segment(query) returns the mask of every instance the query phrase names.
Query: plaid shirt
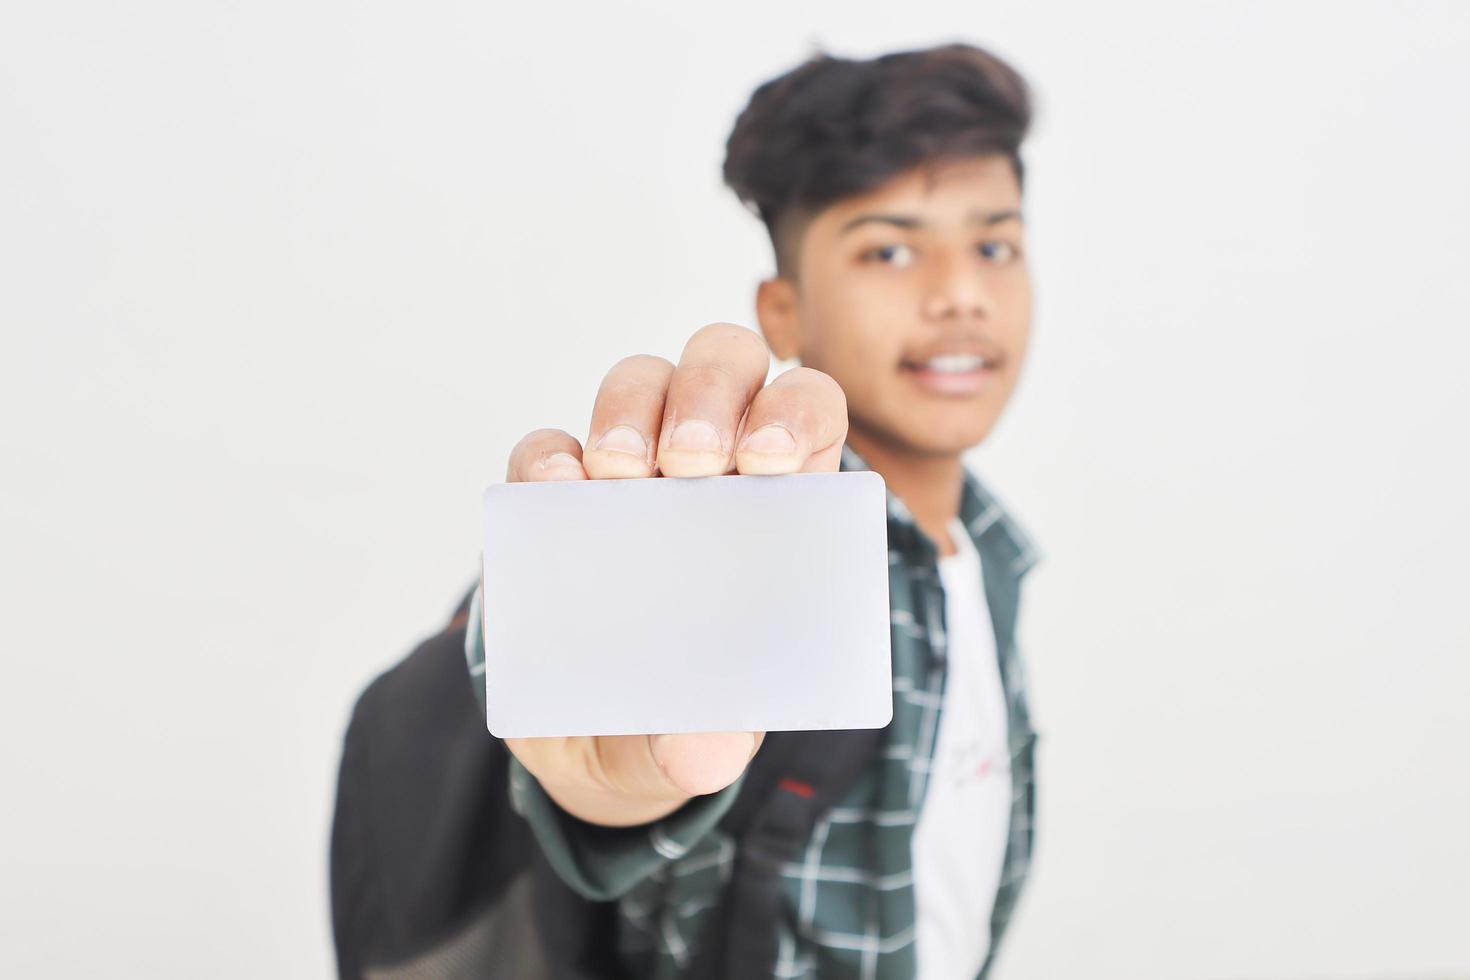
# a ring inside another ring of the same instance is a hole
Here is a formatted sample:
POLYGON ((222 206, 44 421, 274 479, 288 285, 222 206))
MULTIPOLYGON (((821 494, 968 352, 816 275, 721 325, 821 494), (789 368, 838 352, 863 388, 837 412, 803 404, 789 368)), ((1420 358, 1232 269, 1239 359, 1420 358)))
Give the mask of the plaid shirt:
MULTIPOLYGON (((903 502, 887 494, 894 711, 878 758, 816 823, 802 857, 783 868, 784 916, 777 923, 778 959, 774 976, 782 978, 849 977, 870 980, 912 980, 916 975, 916 901, 910 850, 936 741, 945 679, 944 596, 933 541, 920 531, 903 502)), ((708 917, 719 914, 721 894, 733 871, 736 843, 716 825, 738 795, 744 777, 723 791, 695 799, 670 816, 644 828, 594 828, 560 811, 526 770, 512 758, 511 804, 528 820, 550 863, 571 887, 590 899, 618 902, 619 950, 633 975, 654 980, 677 980, 690 964, 708 917)), ((987 975, 1027 874, 1033 843, 1035 734, 1027 710, 1023 669, 1014 637, 1020 578, 1037 560, 1030 542, 979 482, 967 471, 959 514, 982 558, 982 583, 994 625, 1001 680, 1007 699, 1012 806, 1001 878, 990 919, 991 949, 978 977, 987 975)), ((466 641, 467 660, 483 708, 484 650, 477 589, 466 641)), ((843 448, 842 470, 867 469, 854 450, 843 448)))

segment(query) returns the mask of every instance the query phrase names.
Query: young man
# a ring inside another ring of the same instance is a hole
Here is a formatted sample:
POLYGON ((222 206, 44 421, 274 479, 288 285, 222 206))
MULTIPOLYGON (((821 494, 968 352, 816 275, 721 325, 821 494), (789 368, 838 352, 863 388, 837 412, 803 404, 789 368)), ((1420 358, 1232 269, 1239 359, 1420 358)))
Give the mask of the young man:
POLYGON ((662 478, 874 468, 888 485, 894 718, 876 733, 720 733, 497 741, 484 731, 479 595, 450 627, 363 694, 346 741, 333 842, 334 921, 343 976, 520 976, 970 978, 987 974, 1025 878, 1032 845, 1034 743, 1014 638, 1020 579, 1034 559, 1026 539, 961 462, 961 453, 987 437, 1013 390, 1026 352, 1032 302, 1023 241, 1020 146, 1031 119, 1027 86, 1013 70, 986 52, 958 44, 857 62, 819 56, 757 89, 729 139, 725 180, 768 226, 777 270, 756 292, 760 332, 714 323, 692 336, 677 364, 641 355, 614 364, 598 391, 586 445, 564 431, 536 430, 512 450, 507 480, 662 478), (765 384, 769 352, 802 364, 765 384))

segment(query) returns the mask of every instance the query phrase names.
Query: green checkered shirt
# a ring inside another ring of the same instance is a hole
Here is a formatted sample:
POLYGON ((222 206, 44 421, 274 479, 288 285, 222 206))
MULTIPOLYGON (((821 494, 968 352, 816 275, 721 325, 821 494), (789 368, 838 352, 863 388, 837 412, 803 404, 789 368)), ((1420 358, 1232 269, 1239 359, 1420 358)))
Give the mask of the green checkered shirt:
MULTIPOLYGON (((778 957, 774 977, 910 980, 917 975, 915 898, 911 846, 938 730, 945 677, 944 597, 934 543, 920 531, 902 500, 887 494, 894 711, 878 756, 836 805, 818 819, 802 856, 783 868, 784 916, 776 922, 778 957)), ((513 757, 509 787, 513 807, 528 820, 551 865, 571 887, 589 899, 618 902, 618 947, 632 975, 653 980, 676 980, 690 966, 708 918, 720 914, 721 894, 733 871, 736 843, 716 825, 738 795, 744 777, 719 793, 696 798, 671 816, 643 828, 592 828, 561 811, 513 757)), ((991 949, 978 977, 986 977, 1026 876, 1033 845, 1035 735, 1026 705, 1024 675, 1014 636, 1020 579, 1037 559, 1027 538, 973 475, 966 473, 960 516, 981 556, 984 589, 995 630, 1001 680, 1006 695, 1013 799, 1002 874, 990 919, 991 949)), ((483 708, 484 650, 477 589, 469 620, 465 654, 483 708)), ((851 447, 843 448, 842 470, 868 469, 851 447)))

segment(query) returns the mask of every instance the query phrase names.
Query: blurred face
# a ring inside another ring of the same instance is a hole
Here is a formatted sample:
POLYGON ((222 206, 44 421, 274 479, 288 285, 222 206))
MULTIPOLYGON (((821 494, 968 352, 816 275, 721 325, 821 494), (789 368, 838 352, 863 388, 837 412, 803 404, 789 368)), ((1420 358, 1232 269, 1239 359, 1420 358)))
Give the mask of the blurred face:
POLYGON ((1033 300, 1024 249, 1020 189, 1007 159, 988 155, 902 173, 870 193, 836 202, 813 217, 796 244, 796 280, 768 280, 758 300, 763 327, 776 354, 830 374, 846 392, 852 431, 901 452, 934 456, 953 455, 982 441, 991 430, 1014 389, 1027 348, 1033 300))

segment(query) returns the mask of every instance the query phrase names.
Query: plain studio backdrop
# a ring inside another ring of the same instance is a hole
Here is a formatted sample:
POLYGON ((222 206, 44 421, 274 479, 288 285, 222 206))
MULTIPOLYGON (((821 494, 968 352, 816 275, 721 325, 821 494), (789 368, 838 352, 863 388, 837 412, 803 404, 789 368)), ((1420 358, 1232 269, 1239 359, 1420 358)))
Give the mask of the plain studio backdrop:
POLYGON ((1464 3, 1182 4, 1160 1, 1054 7, 1030 2, 880 5, 772 3, 501 8, 490 4, 13 4, 0 17, 0 552, 3 556, 0 838, 0 975, 317 978, 331 972, 325 853, 341 735, 358 690, 443 622, 476 573, 479 495, 522 433, 546 425, 584 434, 600 373, 623 354, 676 355, 691 331, 715 319, 753 324, 753 285, 772 265, 762 228, 719 183, 724 137, 753 87, 820 47, 859 56, 959 39, 991 46, 1030 76, 1039 96, 1026 206, 1039 301, 1032 361, 1006 419, 973 461, 1039 540, 1045 556, 1029 584, 1021 622, 1041 734, 1039 860, 998 975, 1019 978, 1351 978, 1462 975, 1470 970, 1470 630, 1465 613, 1470 402, 1469 20, 1464 3))

